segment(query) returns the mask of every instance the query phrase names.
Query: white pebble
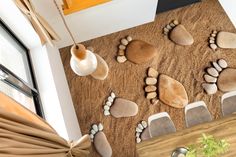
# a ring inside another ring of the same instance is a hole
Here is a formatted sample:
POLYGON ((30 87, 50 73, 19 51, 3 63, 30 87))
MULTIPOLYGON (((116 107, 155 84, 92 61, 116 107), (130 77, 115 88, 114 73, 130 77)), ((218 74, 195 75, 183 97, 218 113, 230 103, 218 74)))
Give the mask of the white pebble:
POLYGON ((140 137, 140 132, 136 132, 136 137, 140 137))
POLYGON ((104 115, 106 116, 110 115, 110 112, 108 110, 104 110, 104 115))
POLYGON ((218 72, 221 72, 222 70, 222 69, 217 62, 212 62, 213 65, 218 72))
POLYGON ((211 67, 212 68, 208 68, 207 71, 208 74, 214 77, 218 77, 219 75, 219 73, 215 68, 211 67))
POLYGON ((126 62, 127 60, 128 59, 124 56, 117 56, 116 60, 117 58, 117 62, 122 63, 126 62))
POLYGON ((114 99, 116 97, 114 92, 112 92, 111 95, 112 98, 114 99))
POLYGON ((121 39, 121 43, 126 46, 126 44, 127 46, 129 41, 126 39, 121 39))
POLYGON ((228 66, 227 62, 223 59, 221 59, 218 61, 218 65, 219 64, 221 68, 227 68, 228 66))
POLYGON ((99 131, 102 131, 103 130, 103 126, 100 122, 98 126, 99 131))
POLYGON ((132 41, 132 37, 131 36, 127 36, 126 40, 127 39, 130 43, 132 41))
POLYGON ((144 128, 147 128, 147 122, 146 121, 142 121, 141 123, 144 128))
POLYGON ((180 23, 176 20, 175 20, 172 22, 176 25, 178 25, 180 23))
POLYGON ((119 49, 124 50, 126 49, 126 46, 121 44, 120 46, 119 44, 119 49))
POLYGON ((140 128, 136 127, 136 132, 137 132, 141 133, 142 131, 140 128))
POLYGON ((90 134, 90 139, 93 139, 94 137, 94 135, 92 134, 90 134))
POLYGON ((170 24, 171 27, 175 27, 176 26, 173 22, 171 23, 170 24))
POLYGON ((104 110, 109 110, 111 108, 107 105, 105 105, 104 108, 104 110))
POLYGON ((136 139, 136 143, 140 143, 141 142, 141 138, 137 137, 136 139))
POLYGON ((95 123, 92 127, 92 128, 96 133, 98 131, 98 127, 95 123))
POLYGON ((138 124, 138 128, 142 130, 145 128, 141 125, 143 124, 138 124))
POLYGON ((109 95, 108 100, 109 102, 113 102, 113 98, 110 96, 109 95))
POLYGON ((91 132, 91 134, 95 135, 96 133, 96 131, 92 129, 90 132, 91 132))
POLYGON ((217 45, 215 44, 210 44, 210 48, 214 50, 214 52, 217 48, 217 45))
POLYGON ((108 101, 107 100, 106 105, 110 107, 112 104, 112 103, 108 101))

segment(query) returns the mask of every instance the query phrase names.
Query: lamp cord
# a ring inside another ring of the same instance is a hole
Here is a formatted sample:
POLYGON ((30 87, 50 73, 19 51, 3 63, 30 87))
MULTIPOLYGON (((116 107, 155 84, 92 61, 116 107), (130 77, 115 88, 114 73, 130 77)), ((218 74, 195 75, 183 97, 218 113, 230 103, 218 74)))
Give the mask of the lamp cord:
POLYGON ((57 0, 53 0, 54 3, 59 13, 66 28, 66 29, 68 32, 70 36, 73 41, 74 45, 76 45, 76 43, 71 31, 70 30, 63 15, 56 1, 57 0))

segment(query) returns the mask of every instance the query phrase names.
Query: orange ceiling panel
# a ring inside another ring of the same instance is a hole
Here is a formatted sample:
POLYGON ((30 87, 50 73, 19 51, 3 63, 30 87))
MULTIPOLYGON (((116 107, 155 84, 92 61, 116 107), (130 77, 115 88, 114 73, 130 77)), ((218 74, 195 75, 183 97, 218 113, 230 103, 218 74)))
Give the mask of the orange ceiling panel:
POLYGON ((65 15, 67 15, 81 10, 85 9, 101 4, 111 1, 112 0, 63 0, 64 4, 62 7, 63 7, 63 11, 65 15))

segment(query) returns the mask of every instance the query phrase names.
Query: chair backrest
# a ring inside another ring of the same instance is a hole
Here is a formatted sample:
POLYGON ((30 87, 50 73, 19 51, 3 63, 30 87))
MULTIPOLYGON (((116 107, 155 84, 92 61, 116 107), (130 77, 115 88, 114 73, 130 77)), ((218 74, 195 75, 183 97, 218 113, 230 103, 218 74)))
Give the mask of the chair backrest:
POLYGON ((236 91, 231 91, 233 92, 224 93, 226 94, 222 95, 221 100, 221 108, 223 116, 226 116, 231 114, 235 112, 236 112, 236 91))
POLYGON ((35 114, 20 104, 16 102, 16 101, 4 94, 5 93, 0 92, 0 108, 1 108, 16 115, 26 119, 30 120, 30 121, 47 128, 53 131, 55 130, 49 126, 45 121, 35 114))

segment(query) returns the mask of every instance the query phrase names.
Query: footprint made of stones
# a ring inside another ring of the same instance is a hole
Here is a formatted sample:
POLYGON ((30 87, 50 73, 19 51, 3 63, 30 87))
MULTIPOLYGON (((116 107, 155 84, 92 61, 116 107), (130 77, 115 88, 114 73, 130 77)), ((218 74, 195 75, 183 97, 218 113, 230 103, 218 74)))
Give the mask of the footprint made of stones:
POLYGON ((236 33, 233 33, 224 31, 220 31, 218 32, 214 30, 211 34, 209 38, 209 47, 215 51, 218 49, 216 48, 231 49, 235 49, 236 47, 236 33))
POLYGON ((181 83, 174 79, 166 75, 162 74, 158 75, 160 74, 153 68, 149 67, 148 70, 148 77, 146 77, 145 82, 146 85, 144 89, 146 93, 146 98, 151 100, 152 105, 153 104, 158 103, 158 98, 164 103, 167 105, 177 108, 184 108, 188 103, 188 96, 184 87, 181 83))
POLYGON ((216 62, 212 62, 212 67, 207 68, 206 70, 206 74, 204 74, 204 80, 207 82, 202 84, 203 89, 205 90, 207 94, 211 95, 215 94, 218 90, 218 89, 223 92, 228 92, 235 91, 236 89, 236 69, 232 68, 228 68, 228 66, 227 62, 223 59, 220 59, 216 62))
POLYGON ((139 123, 138 124, 135 130, 136 142, 136 143, 140 143, 142 141, 147 140, 151 138, 149 132, 148 125, 146 121, 142 121, 139 123))
POLYGON ((145 63, 149 61, 159 54, 156 47, 141 40, 133 40, 131 36, 127 36, 126 38, 122 38, 121 41, 121 42, 118 48, 118 54, 117 58, 116 58, 119 63, 123 63, 127 61, 128 60, 136 64, 140 64, 145 63))
POLYGON ((132 101, 121 98, 116 98, 116 96, 114 92, 111 92, 110 96, 108 97, 106 102, 103 108, 104 110, 104 115, 107 116, 111 115, 116 118, 128 117, 135 116, 138 112, 138 105, 132 101))
POLYGON ((171 40, 175 43, 179 45, 185 46, 192 45, 194 42, 194 40, 192 36, 186 29, 184 25, 180 24, 177 20, 173 20, 173 21, 165 26, 163 30, 165 36, 166 34, 169 38, 171 40))
POLYGON ((97 124, 93 124, 90 131, 90 138, 93 143, 94 143, 94 146, 97 152, 103 157, 111 157, 112 155, 112 149, 107 139, 105 134, 103 132, 103 126, 100 122, 97 126, 97 124))

